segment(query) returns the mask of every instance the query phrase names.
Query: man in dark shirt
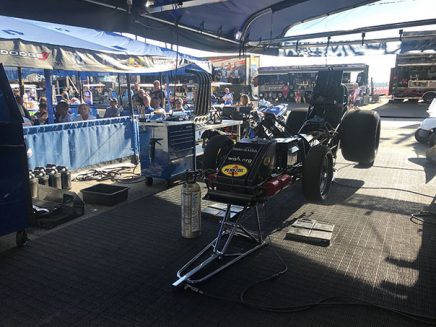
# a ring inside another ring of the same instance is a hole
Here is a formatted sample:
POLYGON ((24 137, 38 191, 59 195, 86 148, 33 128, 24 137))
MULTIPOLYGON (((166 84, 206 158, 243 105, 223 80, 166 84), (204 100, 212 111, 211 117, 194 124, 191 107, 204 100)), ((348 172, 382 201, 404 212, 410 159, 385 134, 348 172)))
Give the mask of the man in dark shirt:
POLYGON ((56 106, 55 112, 56 120, 57 123, 65 123, 72 122, 72 118, 70 113, 69 112, 69 108, 68 103, 64 101, 60 101, 56 106))
POLYGON ((155 80, 153 83, 153 89, 150 94, 151 98, 158 98, 160 99, 160 103, 163 109, 164 107, 165 109, 165 94, 161 87, 160 81, 159 80, 155 80))
POLYGON ((15 96, 16 101, 18 105, 19 111, 20 109, 20 114, 24 117, 30 120, 31 119, 30 115, 28 111, 24 106, 24 102, 22 97, 20 95, 16 95, 18 96, 15 96))
POLYGON ((111 98, 110 101, 110 106, 106 109, 104 117, 105 118, 119 117, 120 115, 120 111, 118 107, 118 100, 115 98, 111 98))
POLYGON ((39 105, 39 111, 35 113, 35 114, 32 118, 34 126, 35 125, 44 125, 48 123, 48 113, 47 104, 42 102, 39 105))
POLYGON ((136 84, 132 87, 132 104, 137 104, 135 103, 139 102, 140 95, 140 91, 142 91, 138 83, 134 83, 136 84))

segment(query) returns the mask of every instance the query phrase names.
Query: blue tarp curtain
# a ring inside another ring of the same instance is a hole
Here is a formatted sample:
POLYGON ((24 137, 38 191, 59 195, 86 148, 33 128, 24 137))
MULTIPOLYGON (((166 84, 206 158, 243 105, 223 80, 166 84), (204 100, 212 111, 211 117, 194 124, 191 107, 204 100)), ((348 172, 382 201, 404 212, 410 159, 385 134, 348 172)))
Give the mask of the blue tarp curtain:
POLYGON ((122 118, 103 119, 88 121, 58 124, 27 127, 24 128, 24 137, 29 153, 29 168, 32 169, 37 166, 44 166, 49 163, 66 166, 71 169, 75 169, 130 156, 138 152, 138 127, 137 122, 132 123, 131 117, 120 117, 122 118))

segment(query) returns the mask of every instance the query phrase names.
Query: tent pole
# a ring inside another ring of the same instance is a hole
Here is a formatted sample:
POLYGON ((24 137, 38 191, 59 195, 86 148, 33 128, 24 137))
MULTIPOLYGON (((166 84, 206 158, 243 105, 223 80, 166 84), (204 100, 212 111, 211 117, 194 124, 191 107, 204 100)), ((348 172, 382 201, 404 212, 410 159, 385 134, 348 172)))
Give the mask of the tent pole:
POLYGON ((53 124, 54 122, 54 116, 53 99, 52 78, 52 71, 50 70, 44 69, 45 84, 48 112, 48 120, 49 124, 53 124))
POLYGON ((117 76, 118 88, 119 102, 122 106, 122 101, 123 101, 122 97, 122 93, 121 82, 120 73, 118 73, 117 76))
MULTIPOLYGON (((164 108, 166 112, 170 112, 171 108, 170 93, 171 93, 170 80, 170 75, 167 71, 167 73, 165 73, 165 80, 166 84, 165 93, 166 103, 162 105, 162 108, 164 108)), ((165 102, 165 99, 164 100, 165 102)))
POLYGON ((126 80, 128 100, 128 106, 131 113, 132 121, 134 117, 134 115, 132 101, 131 88, 129 74, 126 74, 126 80))
MULTIPOLYGON (((176 27, 176 58, 174 82, 174 95, 173 93, 174 101, 174 105, 175 107, 176 94, 177 76, 178 70, 178 66, 179 48, 179 35, 178 24, 176 27)), ((171 102, 169 102, 170 104, 170 110, 171 108, 171 102)))
POLYGON ((139 145, 139 131, 136 127, 134 113, 132 103, 132 96, 131 91, 130 78, 129 74, 126 73, 126 84, 127 88, 128 104, 131 114, 132 128, 134 141, 133 139, 133 150, 134 154, 131 158, 133 164, 138 165, 139 161, 138 155, 139 145))
POLYGON ((79 98, 81 103, 83 102, 83 86, 81 80, 80 71, 78 71, 77 74, 77 82, 79 94, 79 98))
POLYGON ((17 67, 18 78, 19 90, 20 96, 23 97, 24 93, 24 86, 22 78, 22 69, 21 67, 17 67))

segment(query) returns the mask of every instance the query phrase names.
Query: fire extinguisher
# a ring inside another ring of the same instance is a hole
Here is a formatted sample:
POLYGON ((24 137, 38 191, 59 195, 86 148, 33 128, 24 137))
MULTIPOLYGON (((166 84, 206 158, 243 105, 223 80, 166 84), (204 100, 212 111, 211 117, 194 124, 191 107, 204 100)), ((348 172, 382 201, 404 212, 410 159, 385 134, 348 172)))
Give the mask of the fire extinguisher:
POLYGON ((201 190, 200 186, 196 181, 198 173, 194 171, 187 171, 185 183, 183 185, 181 191, 181 233, 182 237, 187 238, 195 238, 201 235, 201 190))

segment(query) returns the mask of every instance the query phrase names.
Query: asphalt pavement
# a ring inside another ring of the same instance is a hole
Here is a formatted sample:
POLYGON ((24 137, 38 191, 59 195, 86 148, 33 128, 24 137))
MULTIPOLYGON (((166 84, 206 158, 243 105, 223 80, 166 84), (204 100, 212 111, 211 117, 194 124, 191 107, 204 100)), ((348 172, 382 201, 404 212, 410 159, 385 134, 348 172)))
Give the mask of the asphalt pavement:
POLYGON ((208 242, 216 232, 218 218, 204 215, 202 237, 190 241, 180 237, 180 188, 176 187, 126 203, 84 219, 78 220, 35 238, 23 248, 4 251, 0 256, 0 326, 294 326, 422 326, 422 318, 435 317, 436 297, 435 225, 430 218, 413 219, 412 214, 422 211, 436 211, 436 167, 425 159, 426 146, 415 141, 413 135, 421 119, 401 119, 383 118, 380 149, 373 168, 362 168, 339 157, 336 163, 337 175, 328 200, 321 204, 309 203, 302 196, 301 185, 297 183, 270 200, 262 220, 264 233, 270 237, 271 244, 213 277, 209 282, 196 285, 205 295, 184 291, 174 293, 170 284, 176 280, 176 271, 208 242), (326 247, 286 239, 287 226, 293 219, 304 216, 335 225, 330 246, 326 247), (255 309, 239 303, 239 294, 250 285, 283 269, 285 264, 288 271, 272 281, 254 286, 246 295, 246 301, 264 309, 255 309), (268 312, 266 307, 291 307, 323 302, 300 312, 268 312))

